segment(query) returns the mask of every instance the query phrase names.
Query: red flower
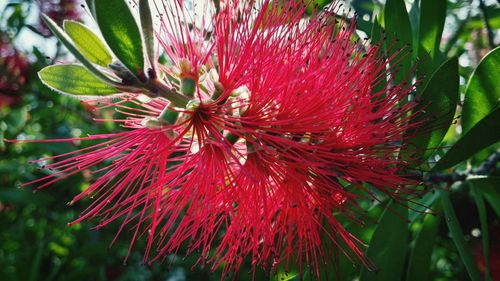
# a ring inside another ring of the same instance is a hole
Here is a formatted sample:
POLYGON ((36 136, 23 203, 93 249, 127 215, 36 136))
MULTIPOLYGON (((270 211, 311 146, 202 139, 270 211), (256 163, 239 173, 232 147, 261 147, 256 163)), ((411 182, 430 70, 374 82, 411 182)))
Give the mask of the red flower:
MULTIPOLYGON (((37 0, 37 4, 39 8, 41 13, 45 14, 55 21, 60 24, 65 20, 80 20, 80 14, 77 9, 79 5, 78 0, 37 0)), ((47 37, 52 35, 51 31, 47 27, 41 18, 39 20, 38 29, 41 34, 47 37)))
POLYGON ((388 60, 378 57, 379 49, 366 42, 353 41, 354 23, 335 21, 334 8, 304 20, 305 7, 291 0, 283 8, 265 2, 259 7, 254 2, 235 1, 224 5, 213 24, 192 22, 193 16, 180 3, 165 8, 162 26, 158 35, 172 66, 161 67, 172 77, 170 84, 182 88, 183 79, 192 79, 196 85, 186 108, 170 108, 180 114, 174 125, 162 121, 164 109, 171 105, 161 98, 145 102, 131 95, 119 102, 106 104, 128 115, 127 120, 119 120, 128 130, 120 133, 87 137, 82 140, 105 139, 102 143, 67 154, 44 159, 55 173, 28 184, 41 183, 40 188, 71 175, 97 166, 95 182, 86 190, 74 198, 72 202, 90 196, 96 199, 75 222, 100 217, 99 228, 118 218, 123 218, 122 228, 131 227, 135 232, 133 241, 146 235, 147 247, 144 258, 150 261, 163 260, 186 244, 189 252, 200 251, 200 261, 211 264, 213 270, 222 265, 225 275, 240 268, 244 258, 250 258, 253 267, 297 266, 300 270, 309 265, 318 276, 321 264, 332 261, 338 251, 371 266, 359 247, 360 242, 342 227, 339 216, 358 222, 356 201, 361 193, 378 200, 381 193, 400 201, 419 192, 410 186, 417 183, 404 174, 412 159, 405 158, 407 131, 416 125, 409 123, 415 103, 403 104, 412 88, 390 82, 379 92, 374 92, 374 85, 386 82, 388 60), (213 28, 211 40, 204 41, 209 32, 205 29, 213 28), (188 25, 197 26, 201 31, 190 31, 188 25))
POLYGON ((21 96, 21 87, 26 84, 28 77, 28 71, 29 63, 27 59, 14 48, 2 34, 0 34, 0 108, 7 105, 12 105, 20 102, 21 96))

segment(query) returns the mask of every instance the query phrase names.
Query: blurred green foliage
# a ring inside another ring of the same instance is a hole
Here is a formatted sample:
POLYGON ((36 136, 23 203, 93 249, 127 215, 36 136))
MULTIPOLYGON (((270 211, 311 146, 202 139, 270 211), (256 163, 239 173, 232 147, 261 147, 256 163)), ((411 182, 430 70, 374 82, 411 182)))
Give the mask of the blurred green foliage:
MULTIPOLYGON (((90 231, 94 224, 88 221, 68 228, 67 223, 75 219, 92 199, 86 199, 71 207, 66 204, 76 194, 87 187, 93 179, 91 175, 76 175, 55 184, 48 190, 33 192, 32 187, 18 188, 22 183, 42 177, 52 172, 29 162, 39 158, 68 152, 85 145, 78 142, 53 143, 7 143, 2 139, 25 140, 78 137, 88 134, 112 132, 121 129, 112 123, 94 123, 91 115, 78 100, 55 94, 44 86, 37 78, 37 72, 55 60, 71 60, 56 41, 39 31, 37 1, 24 0, 0 2, 0 32, 25 53, 31 65, 26 76, 31 79, 16 93, 22 101, 0 107, 0 280, 7 280, 220 280, 220 272, 212 273, 201 265, 193 267, 197 257, 180 252, 162 264, 145 265, 141 263, 143 246, 139 241, 131 251, 126 265, 122 264, 128 254, 130 234, 125 233, 110 247, 119 225, 115 223, 103 229, 90 231)), ((480 164, 499 146, 489 144, 498 142, 498 122, 491 122, 477 134, 492 134, 488 146, 468 149, 451 148, 462 136, 460 120, 446 130, 453 116, 460 114, 464 100, 476 100, 493 95, 491 91, 482 89, 479 81, 496 81, 500 62, 496 52, 484 59, 488 64, 474 71, 480 60, 499 43, 500 7, 495 1, 481 1, 476 6, 465 0, 383 1, 351 0, 350 4, 358 14, 359 30, 375 39, 384 35, 398 41, 398 47, 414 48, 413 54, 403 57, 402 74, 414 69, 421 81, 418 92, 424 100, 434 102, 432 111, 446 115, 446 120, 437 120, 442 131, 430 141, 421 141, 423 148, 441 147, 423 155, 432 162, 455 157, 462 160, 474 154, 474 161, 463 161, 445 172, 458 173, 481 168, 480 164), (451 100, 440 108, 441 93, 451 100), (440 66, 454 68, 443 73, 440 66), (456 71, 461 81, 456 81, 456 71)), ((370 223, 363 227, 346 223, 346 228, 368 245, 367 253, 379 266, 379 274, 369 272, 341 256, 338 266, 342 280, 383 280, 418 280, 468 280, 486 272, 484 257, 488 257, 496 265, 500 264, 499 220, 500 193, 498 183, 498 168, 487 178, 462 180, 433 186, 439 193, 432 193, 408 206, 420 212, 401 210, 397 207, 388 209, 375 202, 362 202, 360 206, 366 210, 370 223), (421 215, 428 206, 437 216, 421 215), (407 225, 401 217, 408 218, 411 223, 407 225)), ((464 109, 463 120, 472 120, 479 125, 483 117, 493 115, 498 121, 498 95, 480 104, 488 110, 479 117, 474 110, 464 109)), ((306 272, 303 277, 294 272, 280 272, 277 276, 258 271, 254 280, 282 280, 315 279, 306 272)), ((251 266, 247 261, 237 280, 252 280, 251 266)), ((489 273, 495 278, 500 278, 498 270, 492 267, 489 273)), ((77 5, 73 6, 80 14, 85 12, 77 5)), ((473 132, 475 127, 467 125, 467 131, 473 132)), ((453 165, 441 162, 443 169, 453 165)), ((12 94, 1 92, 0 98, 12 94)), ((318 1, 321 7, 329 1, 318 1)), ((332 273, 325 280, 334 279, 332 273)), ((469 136, 465 141, 474 142, 469 136)))

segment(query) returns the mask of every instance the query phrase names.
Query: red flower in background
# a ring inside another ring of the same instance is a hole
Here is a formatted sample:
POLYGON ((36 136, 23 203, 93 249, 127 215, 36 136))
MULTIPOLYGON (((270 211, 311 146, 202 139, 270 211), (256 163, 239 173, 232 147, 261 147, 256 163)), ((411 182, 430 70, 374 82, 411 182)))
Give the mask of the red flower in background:
POLYGON ((179 2, 163 6, 161 27, 158 36, 171 65, 161 67, 170 76, 169 85, 180 89, 192 99, 185 108, 176 108, 160 97, 143 103, 138 95, 128 95, 119 102, 101 101, 100 107, 113 107, 126 115, 127 119, 115 120, 127 128, 124 132, 86 137, 78 140, 104 140, 99 144, 73 152, 41 160, 51 162, 43 167, 54 170, 53 174, 27 184, 40 184, 41 188, 79 172, 92 168, 96 179, 89 188, 74 198, 72 203, 89 196, 96 199, 75 222, 99 217, 99 228, 118 218, 123 218, 122 230, 128 226, 134 230, 133 241, 144 235, 148 245, 143 259, 150 261, 163 260, 186 244, 189 252, 200 252, 199 262, 210 263, 213 270, 221 266, 225 275, 238 270, 245 258, 250 258, 252 265, 276 268, 279 264, 298 267, 301 271, 310 266, 318 276, 321 264, 332 261, 338 251, 371 266, 360 248, 360 242, 342 227, 339 217, 360 223, 356 199, 385 196, 404 201, 420 192, 411 186, 418 183, 406 176, 405 170, 411 163, 404 145, 408 130, 416 125, 410 123, 415 102, 406 102, 412 87, 394 84, 386 67, 393 61, 378 57, 379 47, 354 40, 355 23, 336 19, 337 6, 304 20, 306 7, 292 0, 283 7, 262 3, 237 1, 226 4, 212 22, 197 18, 179 2), (168 110, 179 118, 168 122, 163 119, 168 110), (374 92, 374 85, 385 83, 382 91, 374 92), (195 85, 191 92, 182 86, 188 82, 195 85), (199 31, 191 31, 192 26, 197 26, 199 31))
MULTIPOLYGON (((79 10, 76 8, 80 5, 78 0, 36 0, 41 13, 45 14, 55 21, 60 24, 65 20, 80 20, 80 15, 79 10)), ((40 17, 38 28, 39 32, 47 37, 52 35, 51 31, 47 27, 40 17)))
POLYGON ((27 83, 28 77, 28 71, 29 63, 27 59, 17 50, 14 47, 1 33, 0 36, 0 108, 7 105, 13 105, 19 103, 21 99, 21 87, 27 83))

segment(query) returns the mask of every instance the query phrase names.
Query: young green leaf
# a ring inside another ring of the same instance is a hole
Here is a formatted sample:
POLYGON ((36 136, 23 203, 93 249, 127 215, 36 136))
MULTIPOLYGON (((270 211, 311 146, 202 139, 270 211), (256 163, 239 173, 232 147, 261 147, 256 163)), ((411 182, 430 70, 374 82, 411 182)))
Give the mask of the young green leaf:
POLYGON ((450 233, 450 235, 455 244, 460 256, 463 263, 469 275, 471 281, 480 281, 481 279, 479 272, 475 264, 471 253, 469 248, 464 239, 464 235, 461 228, 457 217, 447 191, 443 190, 439 190, 446 220, 450 233))
POLYGON ((395 75, 395 82, 398 83, 402 82, 408 79, 407 75, 410 71, 412 60, 412 56, 405 53, 412 45, 412 30, 408 14, 405 5, 404 0, 387 0, 384 10, 385 29, 387 36, 386 46, 388 50, 392 50, 392 53, 403 51, 393 61, 393 65, 398 71, 395 75), (398 65, 394 65, 395 62, 398 65))
POLYGON ((497 48, 488 53, 482 60, 471 76, 468 82, 462 112, 462 128, 464 133, 466 133, 474 127, 477 123, 491 112, 498 104, 500 100, 500 87, 498 87, 498 79, 500 76, 500 47, 497 48))
POLYGON ((105 45, 101 41, 88 27, 78 22, 74 21, 64 21, 64 29, 68 35, 69 35, 76 46, 84 56, 88 58, 91 62, 105 67, 112 63, 112 56, 105 45))
POLYGON ((95 0, 96 19, 102 34, 105 40, 118 59, 135 75, 139 76, 144 74, 144 61, 143 48, 141 34, 135 19, 130 10, 125 0, 95 0))
POLYGON ((102 96, 107 96, 120 93, 121 91, 99 79, 84 67, 80 65, 73 64, 71 65, 55 65, 46 67, 37 73, 38 74, 42 82, 50 88, 60 93, 76 97, 82 99, 89 97, 102 96))
POLYGON ((370 271, 364 268, 361 271, 360 281, 370 281, 401 280, 402 277, 405 258, 408 246, 408 241, 409 231, 407 223, 408 210, 407 206, 398 204, 391 202, 386 208, 380 219, 370 242, 367 252, 367 257, 371 259, 378 268, 378 271, 370 271), (386 241, 392 241, 389 243, 386 241))
POLYGON ((499 141, 500 141, 500 134, 498 130, 498 126, 500 123, 500 107, 497 107, 495 110, 481 120, 471 129, 455 143, 452 147, 439 161, 432 169, 436 171, 448 168, 468 159, 471 156, 483 149, 499 141))
POLYGON ((436 148, 440 144, 453 120, 459 96, 459 83, 458 62, 458 58, 452 58, 438 68, 430 80, 421 97, 422 102, 416 107, 416 112, 420 112, 415 121, 416 122, 424 122, 423 130, 427 132, 423 133, 417 133, 417 136, 410 141, 415 146, 418 151, 424 151, 424 159, 427 159, 433 152, 433 150, 426 150, 426 148, 436 148))
POLYGON ((111 78, 104 74, 98 69, 94 65, 91 61, 87 59, 73 43, 71 39, 54 21, 44 14, 40 15, 48 27, 61 42, 68 50, 72 54, 74 55, 76 59, 80 61, 85 67, 97 77, 103 81, 111 85, 117 86, 121 85, 116 81, 112 80, 111 78))

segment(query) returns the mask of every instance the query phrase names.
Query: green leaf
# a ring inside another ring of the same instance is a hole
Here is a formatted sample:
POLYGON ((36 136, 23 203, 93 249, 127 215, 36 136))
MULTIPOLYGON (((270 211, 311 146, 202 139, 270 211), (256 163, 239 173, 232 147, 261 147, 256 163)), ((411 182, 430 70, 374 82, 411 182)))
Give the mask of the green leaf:
POLYGON ((380 219, 370 242, 367 252, 367 257, 373 261, 378 268, 378 271, 370 271, 363 267, 361 271, 360 281, 372 281, 401 280, 403 272, 406 254, 408 246, 408 240, 409 232, 407 223, 408 209, 406 205, 402 205, 391 202, 386 208, 380 219))
POLYGON ((95 0, 85 0, 85 1, 90 12, 93 17, 95 18, 95 0))
MULTIPOLYGON (((375 223, 371 223, 379 220, 386 208, 385 205, 390 200, 386 200, 379 203, 378 201, 372 202, 363 202, 361 208, 366 209, 366 220, 371 222, 366 224, 361 224, 339 216, 339 220, 345 228, 345 230, 352 234, 365 244, 368 244, 373 235, 377 226, 375 223)), ((359 278, 360 270, 365 266, 354 263, 352 259, 343 254, 338 255, 338 266, 334 263, 325 268, 329 273, 339 271, 342 277, 342 280, 353 280, 359 278)), ((320 280, 323 281, 331 281, 331 274, 322 274, 320 280)), ((339 247, 347 249, 350 246, 344 243, 340 243, 339 247)), ((354 189, 353 192, 357 192, 354 189)))
POLYGON ((444 212, 446 220, 450 233, 450 235, 455 244, 460 256, 463 263, 472 281, 480 281, 481 277, 477 268, 475 264, 471 253, 469 248, 465 241, 464 236, 457 217, 447 191, 443 190, 439 190, 441 197, 444 212))
POLYGON ((293 272, 281 271, 277 273, 277 275, 271 280, 276 281, 287 281, 298 280, 299 273, 293 272))
POLYGON ((485 281, 491 281, 490 269, 489 262, 489 243, 488 222, 487 213, 485 204, 483 196, 479 188, 475 185, 473 181, 468 183, 471 188, 472 193, 477 207, 480 221, 481 229, 482 243, 483 251, 483 255, 485 263, 485 281))
POLYGON ((500 123, 500 107, 497 107, 495 110, 481 120, 471 129, 455 143, 452 147, 439 161, 433 168, 432 170, 436 171, 448 168, 466 160, 477 152, 499 141, 500 141, 500 134, 498 130, 498 126, 500 123))
POLYGON ((427 210, 430 205, 431 207, 438 198, 439 198, 439 194, 435 192, 428 192, 428 193, 423 196, 423 197, 416 201, 417 204, 411 206, 412 211, 411 211, 409 215, 409 219, 410 223, 412 223, 418 218, 422 215, 427 214, 428 214, 427 210))
POLYGON ((462 127, 463 133, 467 133, 470 130, 482 119, 489 114, 497 106, 500 99, 500 88, 498 85, 500 74, 500 47, 497 48, 488 53, 481 61, 469 79, 466 90, 464 103, 462 111, 462 127))
POLYGON ((395 82, 399 84, 400 82, 407 81, 410 77, 408 75, 410 71, 412 60, 411 55, 407 54, 404 50, 409 50, 412 45, 412 30, 408 14, 405 5, 404 0, 387 0, 384 10, 385 29, 387 36, 386 47, 388 50, 392 50, 392 53, 401 52, 393 61, 393 65, 390 67, 396 67, 398 71, 395 75, 395 82))
POLYGON ((74 65, 55 65, 46 67, 40 71, 38 74, 42 82, 50 88, 60 93, 78 97, 79 98, 84 98, 90 96, 105 96, 120 93, 119 90, 102 81, 82 66, 72 64, 74 65))
MULTIPOLYGON (((418 38, 420 26, 419 27, 420 19, 420 1, 413 1, 413 2, 408 13, 409 17, 409 19, 412 29, 412 39, 413 43, 412 47, 414 50, 418 50, 418 38)), ((418 52, 414 52, 413 55, 416 56, 418 52)))
POLYGON ((416 281, 429 280, 429 271, 431 262, 431 258, 441 218, 440 208, 439 204, 435 204, 433 209, 439 214, 437 215, 427 215, 424 220, 421 229, 417 235, 415 243, 411 252, 407 273, 406 281, 416 281))
POLYGON ((371 40, 373 44, 379 44, 383 36, 384 32, 384 31, 379 22, 378 17, 379 16, 373 15, 374 19, 371 32, 371 40))
POLYGON ((422 19, 419 26, 418 46, 417 46, 419 62, 418 67, 418 75, 423 80, 418 88, 420 90, 426 87, 429 80, 430 76, 442 62, 439 50, 439 46, 440 44, 446 16, 446 0, 421 0, 420 18, 422 19))
POLYGON ((64 21, 63 27, 66 32, 71 38, 74 43, 81 53, 93 63, 106 67, 112 63, 112 56, 105 45, 101 41, 88 27, 78 22, 74 21, 64 21))
POLYGON ((423 159, 427 159, 433 152, 432 148, 437 148, 446 134, 453 120, 459 96, 459 83, 458 62, 458 58, 452 58, 438 68, 430 80, 421 97, 422 102, 417 107, 415 111, 421 113, 415 118, 414 122, 423 122, 426 124, 419 130, 422 132, 417 131, 417 136, 410 141, 416 147, 417 151, 424 151, 423 159), (426 150, 428 148, 432 149, 426 150))
POLYGON ((134 17, 131 12, 125 0, 95 0, 96 19, 102 34, 105 40, 118 59, 134 74, 139 76, 144 74, 144 58, 141 34, 134 17))
POLYGON ((485 178, 480 178, 470 179, 466 182, 473 183, 475 187, 477 187, 494 211, 499 218, 500 216, 500 177, 489 177, 485 178))
POLYGON ((319 11, 321 10, 333 1, 334 0, 313 0, 306 3, 308 3, 306 12, 310 15, 316 7, 319 11))
POLYGON ((156 71, 156 62, 157 62, 155 54, 155 34, 153 26, 152 14, 150 9, 149 0, 139 0, 139 10, 140 14, 141 22, 142 33, 144 37, 144 41, 148 58, 152 69, 156 71))
MULTIPOLYGON (((377 55, 382 57, 386 55, 385 52, 382 39, 384 35, 384 31, 379 22, 378 17, 378 16, 374 14, 374 21, 372 27, 371 34, 371 38, 372 44, 380 44, 380 47, 377 55)), ((384 75, 376 80, 372 85, 373 89, 373 92, 377 92, 384 91, 385 88, 387 83, 387 79, 384 75)))
POLYGON ((428 52, 430 60, 434 60, 439 52, 439 44, 440 44, 446 16, 446 0, 421 0, 421 17, 419 32, 419 43, 420 47, 419 52, 428 52))
POLYGON ((48 27, 61 42, 68 50, 72 54, 74 55, 76 59, 80 61, 85 67, 97 77, 102 80, 112 85, 119 86, 120 84, 107 76, 97 69, 92 62, 85 57, 73 43, 68 35, 53 21, 49 17, 44 14, 40 15, 48 27))

